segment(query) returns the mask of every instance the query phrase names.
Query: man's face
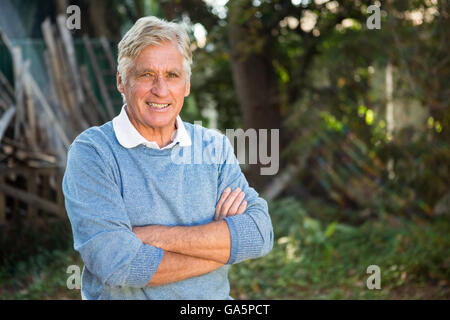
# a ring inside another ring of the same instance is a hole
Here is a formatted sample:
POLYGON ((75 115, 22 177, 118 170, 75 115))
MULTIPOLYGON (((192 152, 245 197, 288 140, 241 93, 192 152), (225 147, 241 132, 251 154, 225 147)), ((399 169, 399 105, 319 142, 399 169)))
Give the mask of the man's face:
POLYGON ((127 84, 123 83, 122 76, 118 75, 118 90, 125 95, 127 103, 127 109, 130 120, 140 133, 145 136, 145 132, 153 132, 153 129, 167 129, 174 128, 175 121, 183 105, 184 97, 188 96, 190 91, 190 82, 183 67, 183 57, 176 47, 172 42, 165 42, 156 46, 149 46, 143 49, 134 61, 133 65, 129 71, 127 84))

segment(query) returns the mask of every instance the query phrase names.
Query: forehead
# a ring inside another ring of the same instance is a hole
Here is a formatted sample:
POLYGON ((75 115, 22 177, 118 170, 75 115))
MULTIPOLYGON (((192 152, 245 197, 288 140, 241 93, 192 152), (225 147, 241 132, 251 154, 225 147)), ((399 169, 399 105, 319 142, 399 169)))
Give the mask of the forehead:
POLYGON ((174 43, 170 42, 164 42, 158 45, 154 45, 145 47, 140 53, 135 60, 135 66, 137 70, 144 69, 150 69, 154 70, 167 69, 183 69, 183 56, 179 51, 174 43))

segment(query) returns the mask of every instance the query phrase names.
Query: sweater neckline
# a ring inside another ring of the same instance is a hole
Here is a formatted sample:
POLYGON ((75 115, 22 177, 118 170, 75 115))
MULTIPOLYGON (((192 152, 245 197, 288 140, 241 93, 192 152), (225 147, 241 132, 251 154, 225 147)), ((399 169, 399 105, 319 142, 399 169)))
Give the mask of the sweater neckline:
POLYGON ((142 144, 130 149, 131 150, 135 150, 140 151, 153 156, 158 156, 165 157, 170 156, 174 151, 177 155, 178 154, 180 150, 180 148, 184 148, 183 150, 189 149, 191 147, 184 146, 186 147, 181 147, 178 142, 176 145, 168 149, 158 149, 150 148, 142 144))

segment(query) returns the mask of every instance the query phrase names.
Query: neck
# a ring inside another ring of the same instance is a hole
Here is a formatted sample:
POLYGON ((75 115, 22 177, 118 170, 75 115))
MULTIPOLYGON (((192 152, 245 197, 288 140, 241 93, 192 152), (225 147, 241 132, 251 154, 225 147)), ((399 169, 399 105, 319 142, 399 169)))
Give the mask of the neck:
POLYGON ((132 124, 136 129, 142 137, 149 141, 156 142, 160 148, 164 147, 171 143, 171 138, 173 133, 176 128, 176 120, 172 121, 174 122, 168 126, 162 127, 152 127, 146 126, 141 123, 137 122, 128 112, 127 108, 125 108, 129 119, 132 124))

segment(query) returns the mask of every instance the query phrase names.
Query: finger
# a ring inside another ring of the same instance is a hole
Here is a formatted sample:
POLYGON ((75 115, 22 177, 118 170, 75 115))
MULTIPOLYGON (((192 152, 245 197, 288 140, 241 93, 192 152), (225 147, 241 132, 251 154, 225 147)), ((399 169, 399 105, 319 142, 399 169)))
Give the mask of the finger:
POLYGON ((228 212, 234 201, 241 191, 240 188, 236 188, 228 197, 223 204, 221 208, 220 213, 219 219, 224 218, 228 212))
POLYGON ((245 193, 241 191, 234 201, 232 205, 227 213, 227 216, 231 216, 236 214, 238 209, 240 205, 244 199, 245 197, 245 193))
POLYGON ((226 199, 230 193, 231 192, 231 188, 227 187, 222 194, 220 198, 218 204, 217 202, 215 213, 214 220, 217 220, 221 211, 220 210, 223 204, 223 203, 226 199))
POLYGON ((244 200, 240 205, 237 211, 236 215, 244 213, 247 207, 247 201, 244 200))

